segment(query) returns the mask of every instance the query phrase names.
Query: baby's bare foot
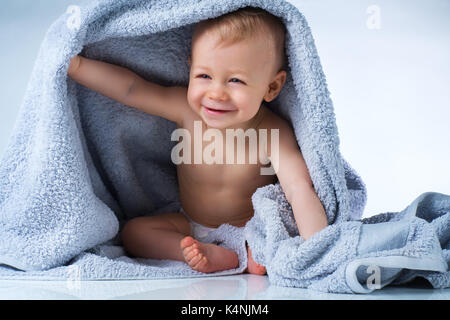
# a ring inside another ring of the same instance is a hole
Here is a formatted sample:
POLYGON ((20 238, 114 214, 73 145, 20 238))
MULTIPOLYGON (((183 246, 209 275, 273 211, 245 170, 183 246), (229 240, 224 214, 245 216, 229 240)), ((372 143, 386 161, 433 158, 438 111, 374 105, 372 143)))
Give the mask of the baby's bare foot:
POLYGON ((237 254, 233 251, 224 248, 215 244, 203 243, 196 240, 190 236, 185 236, 180 242, 180 246, 183 251, 184 258, 191 268, 197 271, 205 273, 210 273, 224 270, 237 268, 239 264, 239 260, 237 254))
POLYGON ((261 275, 265 275, 267 272, 265 267, 255 262, 252 257, 252 253, 250 247, 247 246, 247 250, 248 260, 247 269, 244 271, 252 274, 261 275))

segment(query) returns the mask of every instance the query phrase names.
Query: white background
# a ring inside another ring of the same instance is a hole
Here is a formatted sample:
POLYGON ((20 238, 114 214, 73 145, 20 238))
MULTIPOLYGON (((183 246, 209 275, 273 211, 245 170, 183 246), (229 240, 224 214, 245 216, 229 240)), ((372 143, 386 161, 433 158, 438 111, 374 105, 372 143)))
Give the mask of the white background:
MULTIPOLYGON (((341 145, 342 154, 361 176, 368 189, 368 200, 364 217, 384 212, 402 210, 423 192, 432 191, 450 194, 450 4, 449 0, 391 0, 375 1, 353 0, 340 1, 324 0, 292 0, 309 22, 316 44, 334 104, 341 145), (371 29, 366 24, 374 15, 366 10, 374 4, 380 13, 379 29, 371 29)), ((3 0, 0 5, 0 155, 4 152, 18 112, 39 47, 50 24, 62 14, 70 4, 80 4, 82 1, 52 0, 3 0)))

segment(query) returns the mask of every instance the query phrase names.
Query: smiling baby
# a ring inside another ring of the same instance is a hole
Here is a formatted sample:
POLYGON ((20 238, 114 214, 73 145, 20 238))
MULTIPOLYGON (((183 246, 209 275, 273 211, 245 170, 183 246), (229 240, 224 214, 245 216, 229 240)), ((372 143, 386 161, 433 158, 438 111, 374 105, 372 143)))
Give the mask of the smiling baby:
MULTIPOLYGON (((260 157, 257 163, 236 161, 235 155, 239 157, 244 152, 250 155, 255 146, 254 139, 236 152, 235 145, 229 141, 214 141, 214 155, 215 163, 192 161, 176 163, 181 206, 180 211, 135 218, 127 222, 121 233, 123 245, 129 254, 136 257, 185 261, 194 270, 207 273, 237 268, 240 260, 235 252, 217 244, 202 241, 209 232, 225 223, 242 228, 254 214, 251 197, 257 188, 274 183, 278 180, 293 211, 300 235, 305 239, 327 226, 325 211, 316 193, 293 131, 289 123, 270 110, 266 104, 276 98, 284 86, 286 79, 284 47, 285 31, 283 23, 276 17, 261 9, 248 7, 219 17, 199 22, 195 27, 192 39, 191 55, 189 59, 190 71, 188 87, 164 87, 143 79, 133 72, 122 67, 78 56, 73 57, 67 74, 80 84, 118 101, 124 105, 173 121, 179 129, 185 129, 194 139, 183 140, 194 149, 194 144, 201 146, 200 152, 209 147, 194 132, 198 129, 213 132, 215 137, 224 137, 232 131, 238 139, 252 130, 264 130, 268 135, 267 143, 256 142, 260 157), (265 168, 269 162, 275 174, 261 174, 261 168, 265 168), (232 158, 222 158, 231 153, 232 158)), ((248 247, 248 259, 247 271, 256 274, 266 274, 265 267, 252 260, 251 252, 248 247)), ((183 157, 193 155, 187 149, 183 149, 183 157)))

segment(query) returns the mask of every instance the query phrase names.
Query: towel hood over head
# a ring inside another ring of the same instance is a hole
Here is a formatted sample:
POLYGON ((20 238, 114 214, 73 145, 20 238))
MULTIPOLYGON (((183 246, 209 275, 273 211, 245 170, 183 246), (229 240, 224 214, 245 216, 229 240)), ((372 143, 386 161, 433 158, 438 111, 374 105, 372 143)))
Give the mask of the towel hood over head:
POLYGON ((366 201, 366 189, 361 179, 340 154, 338 132, 331 99, 311 32, 304 17, 295 6, 285 1, 239 0, 94 0, 78 6, 72 6, 51 25, 41 45, 18 117, 0 166, 0 222, 2 226, 0 253, 1 261, 25 270, 38 270, 60 265, 76 255, 117 235, 121 223, 137 216, 177 211, 180 207, 176 169, 171 160, 171 149, 176 143, 169 139, 176 127, 174 123, 123 105, 78 84, 67 76, 70 58, 78 54, 128 68, 148 80, 163 85, 188 85, 191 38, 194 24, 202 20, 217 17, 247 6, 259 7, 280 18, 287 30, 285 48, 287 59, 287 80, 279 96, 268 104, 269 108, 291 123, 317 193, 326 211, 329 224, 361 218, 366 201))

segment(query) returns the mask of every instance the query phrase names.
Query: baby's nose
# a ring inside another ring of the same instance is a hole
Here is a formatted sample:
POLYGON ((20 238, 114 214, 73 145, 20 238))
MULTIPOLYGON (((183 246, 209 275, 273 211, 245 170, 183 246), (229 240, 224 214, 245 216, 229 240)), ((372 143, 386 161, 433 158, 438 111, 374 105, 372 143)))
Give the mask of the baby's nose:
POLYGON ((209 90, 208 97, 213 100, 225 100, 227 99, 227 95, 226 92, 222 86, 220 86, 216 85, 209 90))

